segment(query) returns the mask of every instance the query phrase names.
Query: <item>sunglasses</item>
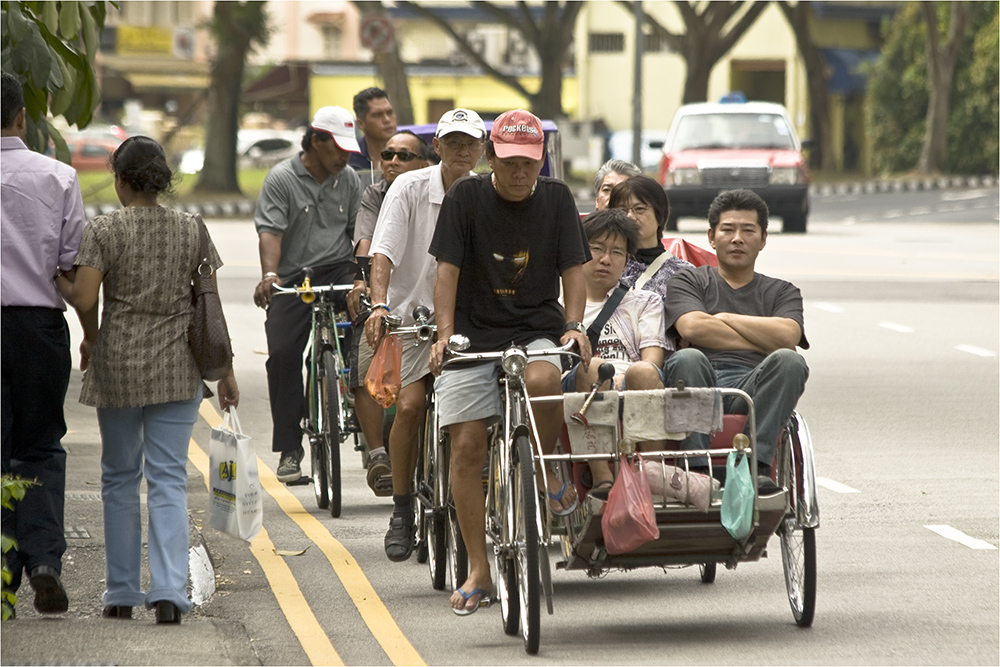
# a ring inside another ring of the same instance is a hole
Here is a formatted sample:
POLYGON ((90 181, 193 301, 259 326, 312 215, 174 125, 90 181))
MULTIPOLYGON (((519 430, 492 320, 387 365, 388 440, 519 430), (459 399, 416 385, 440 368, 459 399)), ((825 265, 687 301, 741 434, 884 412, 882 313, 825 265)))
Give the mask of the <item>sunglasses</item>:
POLYGON ((417 154, 406 151, 401 151, 383 150, 380 155, 382 160, 388 162, 398 156, 399 160, 403 162, 407 162, 411 161, 419 156, 417 154))

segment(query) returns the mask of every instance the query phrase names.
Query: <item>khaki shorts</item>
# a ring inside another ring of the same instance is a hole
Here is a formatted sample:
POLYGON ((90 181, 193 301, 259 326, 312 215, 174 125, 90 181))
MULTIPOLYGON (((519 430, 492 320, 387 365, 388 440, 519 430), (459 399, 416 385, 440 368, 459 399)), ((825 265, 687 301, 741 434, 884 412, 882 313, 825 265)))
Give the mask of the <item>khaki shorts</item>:
MULTIPOLYGON (((416 341, 412 334, 401 335, 403 351, 402 355, 401 386, 404 387, 420 380, 430 373, 429 364, 429 356, 433 341, 416 341)), ((374 352, 369 346, 362 328, 358 348, 358 370, 359 386, 364 386, 364 381, 373 360, 374 352)))

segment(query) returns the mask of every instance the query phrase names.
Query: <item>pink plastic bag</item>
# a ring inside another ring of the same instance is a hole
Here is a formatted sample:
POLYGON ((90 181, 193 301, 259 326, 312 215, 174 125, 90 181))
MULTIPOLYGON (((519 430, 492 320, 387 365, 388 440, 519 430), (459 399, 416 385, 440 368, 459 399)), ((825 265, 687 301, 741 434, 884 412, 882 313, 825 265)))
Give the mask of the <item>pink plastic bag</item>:
POLYGON ((643 470, 644 463, 641 457, 636 455, 639 471, 622 456, 618 476, 610 492, 601 520, 602 531, 607 552, 614 555, 627 553, 652 540, 659 538, 659 529, 657 525, 649 483, 643 470))
POLYGON ((401 387, 401 362, 402 350, 398 335, 383 335, 381 339, 365 378, 365 387, 372 398, 384 408, 388 408, 396 403, 401 387))

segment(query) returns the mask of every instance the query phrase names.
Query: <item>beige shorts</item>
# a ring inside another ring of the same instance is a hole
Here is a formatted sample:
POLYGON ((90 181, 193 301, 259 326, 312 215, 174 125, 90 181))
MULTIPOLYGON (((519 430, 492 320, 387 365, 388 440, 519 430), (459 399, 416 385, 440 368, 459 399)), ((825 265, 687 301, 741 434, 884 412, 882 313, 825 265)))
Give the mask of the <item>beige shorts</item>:
MULTIPOLYGON (((404 387, 417 381, 430 374, 429 363, 429 356, 433 341, 423 341, 415 340, 412 334, 405 334, 401 336, 403 349, 402 354, 401 385, 404 387)), ((361 339, 358 346, 358 374, 360 386, 364 386, 364 379, 370 367, 375 352, 369 346, 362 330, 361 339)))

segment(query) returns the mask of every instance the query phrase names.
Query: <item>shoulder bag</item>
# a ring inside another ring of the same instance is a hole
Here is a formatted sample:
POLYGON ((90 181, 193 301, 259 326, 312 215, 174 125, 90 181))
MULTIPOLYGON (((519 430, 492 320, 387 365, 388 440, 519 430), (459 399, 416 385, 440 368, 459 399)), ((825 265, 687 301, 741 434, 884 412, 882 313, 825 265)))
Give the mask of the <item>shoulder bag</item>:
POLYGON ((213 276, 214 272, 208 257, 208 232, 200 215, 196 215, 200 235, 199 264, 192 277, 192 302, 194 306, 194 314, 188 328, 188 342, 203 379, 209 381, 217 381, 227 376, 231 372, 233 355, 230 338, 216 284, 213 276))

